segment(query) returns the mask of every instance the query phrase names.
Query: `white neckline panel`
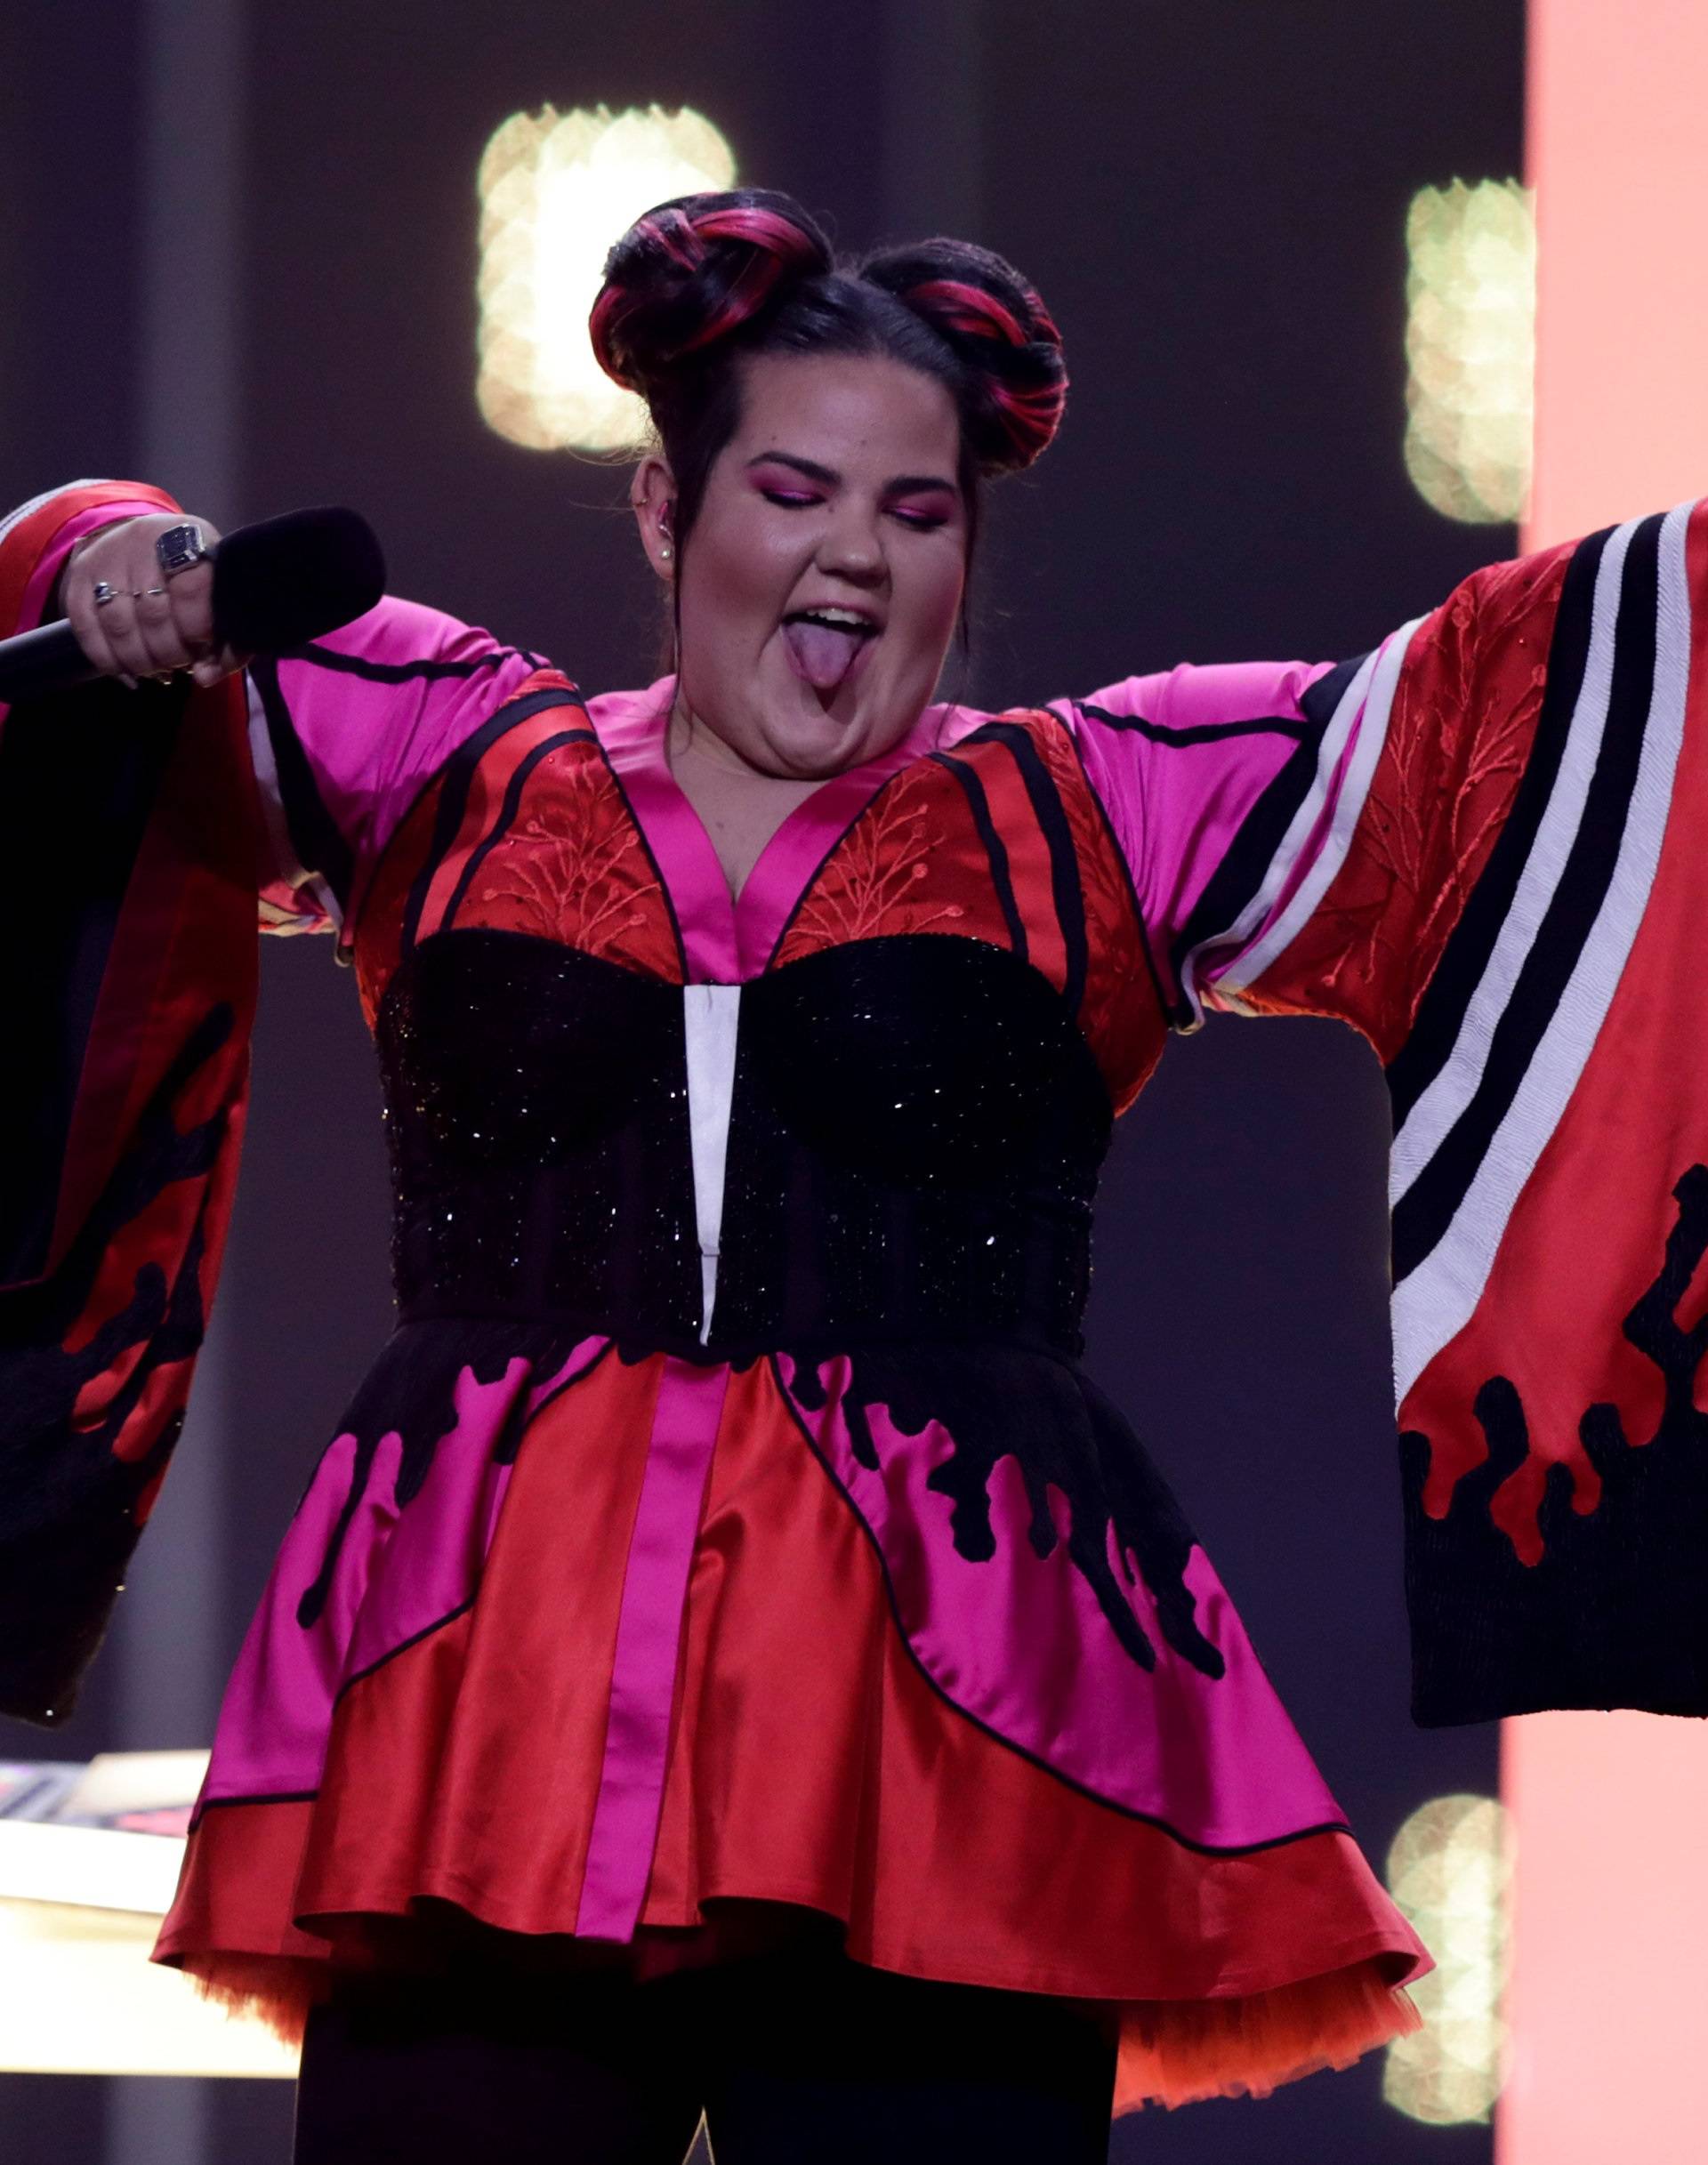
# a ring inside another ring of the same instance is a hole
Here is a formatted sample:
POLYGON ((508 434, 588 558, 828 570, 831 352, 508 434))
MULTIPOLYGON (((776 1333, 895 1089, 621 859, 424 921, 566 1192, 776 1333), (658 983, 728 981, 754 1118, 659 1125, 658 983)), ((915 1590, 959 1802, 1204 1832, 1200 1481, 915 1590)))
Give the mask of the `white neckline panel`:
POLYGON ((715 1297, 741 986, 736 984, 689 984, 682 988, 689 1102, 697 1241, 701 1258, 702 1317, 699 1339, 703 1346, 708 1340, 715 1297))

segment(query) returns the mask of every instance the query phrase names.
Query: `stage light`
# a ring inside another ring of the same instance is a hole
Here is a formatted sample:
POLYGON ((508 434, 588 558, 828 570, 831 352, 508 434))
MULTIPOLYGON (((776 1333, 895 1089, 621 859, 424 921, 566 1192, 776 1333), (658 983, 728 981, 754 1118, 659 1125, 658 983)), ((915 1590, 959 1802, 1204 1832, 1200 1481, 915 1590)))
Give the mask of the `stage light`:
POLYGON ((1387 1871, 1389 1889, 1433 1955, 1438 1968, 1410 1990, 1426 2026, 1389 2046, 1383 2084, 1385 2100, 1408 2117, 1436 2125, 1487 2121, 1502 2085, 1505 2037, 1501 2002, 1506 1971, 1505 1890, 1511 1865, 1510 1833, 1503 1807, 1493 1799, 1457 1794, 1430 1800, 1405 1821, 1390 1851, 1387 1871))
POLYGON ((136 1830, 185 1816, 206 1772, 206 1751, 105 1754, 89 1765, 13 1763, 0 1769, 0 2072, 289 2078, 298 2057, 257 2022, 230 2018, 220 2007, 200 1998, 186 1975, 150 1962, 149 1954, 178 1882, 186 1845, 182 1834, 136 1830))
POLYGON ((608 250, 638 215, 661 200, 732 185, 736 164, 729 144, 713 123, 694 110, 576 109, 560 115, 548 105, 539 115, 514 114, 490 138, 479 167, 479 228, 478 404, 496 432, 527 447, 614 450, 638 443, 645 434, 645 411, 638 399, 609 382, 593 360, 586 326, 608 250))
POLYGON ((1408 214, 1406 469, 1417 490, 1434 509, 1462 522, 1489 523, 1519 519, 1525 511, 1531 479, 1535 363, 1535 231, 1532 193, 1515 181, 1483 181, 1470 186, 1456 181, 1447 189, 1424 188, 1413 197, 1408 214))

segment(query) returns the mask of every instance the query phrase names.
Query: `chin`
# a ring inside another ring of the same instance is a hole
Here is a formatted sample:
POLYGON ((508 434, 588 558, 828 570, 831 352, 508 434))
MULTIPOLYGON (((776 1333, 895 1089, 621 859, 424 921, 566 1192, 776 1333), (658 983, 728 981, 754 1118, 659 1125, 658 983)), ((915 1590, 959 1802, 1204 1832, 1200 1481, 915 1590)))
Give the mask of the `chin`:
POLYGON ((819 781, 882 754, 907 733, 930 699, 930 688, 911 703, 874 672, 842 684, 826 707, 817 692, 774 652, 761 652, 744 686, 729 680, 705 687, 711 704, 696 707, 704 720, 755 764, 780 777, 804 781, 819 781), (729 727, 719 727, 718 715, 728 715, 729 727))
POLYGON ((803 779, 823 777, 870 757, 868 733, 861 728, 857 712, 842 719, 833 711, 809 714, 794 712, 770 719, 762 732, 775 757, 793 775, 803 779))
POLYGON ((878 756, 906 735, 916 718, 916 712, 874 712, 870 703, 856 697, 845 708, 837 700, 826 710, 815 706, 812 712, 790 713, 776 734, 778 745, 802 774, 827 774, 878 756))

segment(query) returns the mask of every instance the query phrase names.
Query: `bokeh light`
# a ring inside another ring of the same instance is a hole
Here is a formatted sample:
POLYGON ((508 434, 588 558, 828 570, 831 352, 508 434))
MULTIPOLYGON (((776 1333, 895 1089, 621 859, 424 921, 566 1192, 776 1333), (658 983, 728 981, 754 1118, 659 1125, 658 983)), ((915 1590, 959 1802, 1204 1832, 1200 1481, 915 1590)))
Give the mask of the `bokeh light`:
POLYGON ((1507 1970, 1506 1888, 1511 1869, 1511 1834, 1502 1804, 1488 1797, 1454 1795, 1434 1799, 1410 1815, 1393 1841, 1386 1866, 1389 1889, 1434 1957, 1438 1967, 1411 1990, 1425 2027, 1390 2045, 1382 2085, 1386 2101, 1412 2119, 1438 2125, 1487 2121, 1502 2087, 1505 2040, 1501 2002, 1507 1970))
POLYGON ((532 448, 617 449, 642 441, 647 425, 641 403, 608 380, 593 359, 586 326, 608 248, 642 212, 672 197, 732 185, 736 164, 729 143, 712 122, 689 107, 672 114, 658 109, 556 110, 548 106, 539 115, 513 114, 490 137, 479 167, 479 228, 478 404, 486 421, 504 438, 532 448))
POLYGON ((1408 212, 1406 469, 1416 488, 1433 509, 1470 524, 1511 521, 1525 514, 1530 484, 1534 414, 1535 230, 1532 194, 1516 181, 1487 181, 1421 189, 1408 212))

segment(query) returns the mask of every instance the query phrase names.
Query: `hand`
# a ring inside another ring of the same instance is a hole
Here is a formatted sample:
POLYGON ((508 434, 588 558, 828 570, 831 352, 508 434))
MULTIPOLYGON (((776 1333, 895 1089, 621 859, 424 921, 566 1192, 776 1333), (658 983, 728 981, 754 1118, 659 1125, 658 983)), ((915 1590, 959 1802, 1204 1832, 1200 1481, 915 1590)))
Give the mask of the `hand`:
MULTIPOLYGON (((157 536, 190 518, 177 512, 139 516, 101 529, 74 548, 60 577, 60 602, 88 660, 101 673, 117 677, 133 688, 143 676, 163 680, 188 670, 198 686, 211 686, 245 666, 248 657, 216 645, 213 623, 213 565, 205 562, 165 578, 155 552, 157 536), (94 598, 95 584, 105 581, 115 597, 99 604, 94 598)), ((221 537, 209 521, 195 519, 210 550, 221 537)))

